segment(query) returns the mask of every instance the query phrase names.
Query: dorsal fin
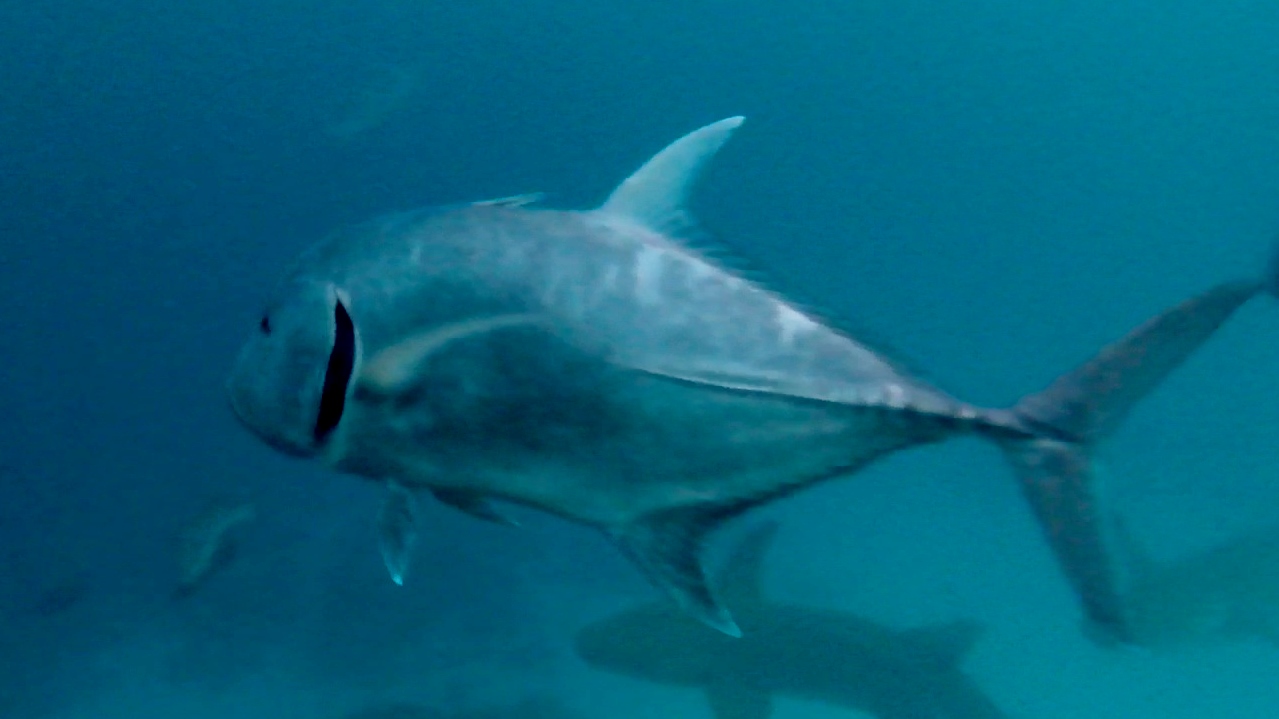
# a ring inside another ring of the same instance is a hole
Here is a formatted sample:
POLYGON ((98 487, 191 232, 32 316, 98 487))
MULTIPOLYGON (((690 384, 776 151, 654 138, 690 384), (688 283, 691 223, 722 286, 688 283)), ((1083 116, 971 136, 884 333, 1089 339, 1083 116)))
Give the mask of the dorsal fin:
POLYGON ((777 534, 778 526, 777 521, 767 521, 750 528, 740 537, 729 555, 719 578, 719 589, 728 606, 752 604, 757 604, 762 601, 763 561, 777 534))
POLYGON ((625 218, 654 230, 661 230, 683 220, 683 206, 691 186, 705 163, 727 140, 732 133, 745 119, 740 116, 725 119, 698 129, 673 142, 647 162, 618 186, 599 209, 601 213, 620 218, 625 218))

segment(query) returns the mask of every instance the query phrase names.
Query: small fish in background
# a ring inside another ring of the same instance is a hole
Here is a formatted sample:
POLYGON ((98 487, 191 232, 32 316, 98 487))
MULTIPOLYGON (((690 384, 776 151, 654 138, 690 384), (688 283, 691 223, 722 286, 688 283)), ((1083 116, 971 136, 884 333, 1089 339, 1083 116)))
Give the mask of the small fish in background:
POLYGON ((627 610, 587 625, 575 636, 575 650, 587 664, 601 670, 661 684, 704 689, 715 719, 766 719, 772 715, 774 695, 817 701, 860 711, 882 719, 999 719, 1005 716, 977 684, 961 670, 961 662, 981 634, 981 626, 969 620, 905 630, 894 629, 850 613, 770 601, 761 593, 763 558, 775 534, 777 525, 768 522, 749 531, 735 548, 720 584, 734 605, 744 636, 735 640, 706 626, 663 602, 627 610))
POLYGON ((60 615, 72 609, 82 603, 91 594, 91 585, 87 577, 78 573, 53 583, 44 589, 28 607, 28 613, 41 618, 49 618, 60 615))
POLYGON ((256 506, 252 503, 220 500, 214 502, 185 525, 180 532, 177 557, 179 574, 177 586, 173 594, 174 600, 188 597, 207 581, 209 577, 228 566, 234 559, 237 549, 237 528, 256 519, 256 506))
POLYGON ((548 696, 534 696, 509 704, 448 710, 428 705, 409 702, 396 702, 373 705, 342 715, 341 719, 581 719, 580 715, 556 698, 548 696))
POLYGON ((397 112, 403 109, 422 88, 424 75, 422 68, 412 65, 396 65, 383 68, 370 77, 368 82, 347 98, 339 118, 325 128, 326 135, 339 140, 348 140, 378 128, 397 112))
POLYGON ((1155 559, 1135 539, 1122 521, 1115 531, 1129 570, 1130 580, 1123 596, 1133 644, 1161 653, 1200 647, 1259 640, 1279 647, 1279 523, 1251 531, 1196 553, 1169 561, 1155 559))

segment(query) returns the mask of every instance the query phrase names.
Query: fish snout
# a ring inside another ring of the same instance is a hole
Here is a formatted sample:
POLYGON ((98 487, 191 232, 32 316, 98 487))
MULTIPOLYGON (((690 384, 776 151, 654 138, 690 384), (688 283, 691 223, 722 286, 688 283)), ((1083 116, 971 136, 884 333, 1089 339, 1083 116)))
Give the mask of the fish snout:
POLYGON ((303 458, 313 456, 318 450, 312 434, 303 419, 305 415, 300 402, 281 402, 278 393, 270 391, 269 378, 253 372, 241 356, 224 384, 224 396, 228 406, 238 423, 256 437, 274 449, 289 456, 303 458))

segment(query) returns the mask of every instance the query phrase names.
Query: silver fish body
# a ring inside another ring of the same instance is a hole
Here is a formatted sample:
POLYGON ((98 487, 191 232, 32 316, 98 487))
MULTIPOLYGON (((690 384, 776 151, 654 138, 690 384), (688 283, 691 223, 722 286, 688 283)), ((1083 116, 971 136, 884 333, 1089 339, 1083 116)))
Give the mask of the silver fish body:
MULTIPOLYGON (((270 444, 292 455, 316 457, 338 470, 425 492, 481 518, 503 521, 490 498, 524 504, 605 530, 652 579, 696 617, 730 634, 739 630, 709 589, 697 555, 705 534, 730 517, 824 479, 854 471, 889 452, 970 431, 987 435, 1006 449, 1055 550, 1093 620, 1122 635, 1122 621, 1090 483, 1086 448, 1261 286, 1256 281, 1224 285, 1169 312, 1178 334, 1155 321, 1012 410, 974 408, 918 380, 867 346, 677 240, 683 200, 699 169, 742 121, 733 117, 687 135, 650 160, 595 211, 543 210, 522 197, 399 214, 339 231, 303 254, 286 277, 227 383, 231 405, 243 423, 270 444)), ((382 550, 399 582, 408 560, 395 554, 410 532, 388 525, 382 550)))
POLYGON ((658 245, 641 227, 604 228, 582 213, 476 206, 432 215, 402 237, 400 281, 390 281, 379 265, 341 278, 364 354, 342 422, 324 444, 325 458, 339 469, 429 486, 472 490, 530 504, 602 527, 628 524, 652 512, 691 502, 735 502, 744 495, 763 497, 785 486, 857 467, 891 449, 944 437, 963 423, 997 425, 982 414, 901 373, 853 340, 809 318, 783 300, 679 247, 658 245), (467 260, 442 271, 439 248, 450 246, 467 260), (433 264, 439 283, 422 295, 423 279, 433 264))

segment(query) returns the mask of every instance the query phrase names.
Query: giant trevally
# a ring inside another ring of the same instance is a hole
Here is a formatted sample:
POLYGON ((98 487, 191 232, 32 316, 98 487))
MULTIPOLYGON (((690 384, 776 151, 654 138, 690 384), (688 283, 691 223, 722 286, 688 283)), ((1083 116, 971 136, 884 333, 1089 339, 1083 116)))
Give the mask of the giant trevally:
POLYGON ((1130 409, 1266 283, 1254 280, 1222 284, 1158 316, 1077 369, 1008 409, 987 409, 963 402, 922 381, 871 347, 687 243, 685 197, 699 170, 743 121, 737 116, 703 127, 668 146, 617 187, 599 208, 583 211, 549 209, 524 196, 401 213, 339 230, 302 254, 278 286, 227 380, 230 405, 243 424, 276 449, 384 483, 390 489, 380 524, 383 556, 394 580, 402 581, 415 535, 416 498, 424 492, 481 518, 502 520, 491 498, 534 507, 601 529, 659 586, 695 617, 731 635, 739 631, 706 582, 698 552, 708 532, 732 517, 826 479, 855 472, 891 452, 967 433, 984 436, 1002 447, 1087 615, 1104 630, 1123 636, 1123 620, 1090 472, 1090 450, 1130 409))

